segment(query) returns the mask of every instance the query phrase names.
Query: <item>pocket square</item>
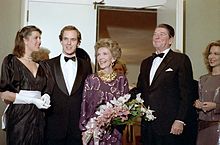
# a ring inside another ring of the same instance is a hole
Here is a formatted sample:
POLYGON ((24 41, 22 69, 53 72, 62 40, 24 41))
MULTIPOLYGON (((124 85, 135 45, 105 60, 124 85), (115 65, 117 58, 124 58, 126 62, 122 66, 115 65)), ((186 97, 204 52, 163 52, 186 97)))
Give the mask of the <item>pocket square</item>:
POLYGON ((172 68, 168 68, 166 71, 166 72, 173 71, 173 69, 172 68))

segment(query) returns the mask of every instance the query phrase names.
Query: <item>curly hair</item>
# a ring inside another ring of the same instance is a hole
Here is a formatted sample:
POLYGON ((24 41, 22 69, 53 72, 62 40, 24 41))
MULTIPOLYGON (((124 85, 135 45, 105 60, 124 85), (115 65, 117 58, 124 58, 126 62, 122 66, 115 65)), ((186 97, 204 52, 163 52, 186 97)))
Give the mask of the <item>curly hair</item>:
POLYGON ((210 53, 210 50, 212 46, 219 46, 220 48, 220 40, 216 40, 218 41, 214 41, 208 44, 208 45, 205 49, 204 53, 203 53, 205 65, 206 65, 207 69, 209 72, 209 73, 212 72, 212 68, 209 63, 208 57, 210 53))
POLYGON ((97 54, 97 50, 102 47, 105 47, 109 49, 112 55, 115 60, 118 60, 121 56, 122 51, 121 48, 117 42, 109 38, 104 38, 100 39, 100 40, 96 42, 95 47, 96 52, 97 54))

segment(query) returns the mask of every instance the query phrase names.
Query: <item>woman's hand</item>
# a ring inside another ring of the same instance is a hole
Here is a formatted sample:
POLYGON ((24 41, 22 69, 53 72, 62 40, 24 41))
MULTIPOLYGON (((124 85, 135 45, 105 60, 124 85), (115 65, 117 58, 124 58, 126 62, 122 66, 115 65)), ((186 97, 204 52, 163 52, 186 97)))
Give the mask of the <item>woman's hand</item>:
POLYGON ((200 109, 204 111, 205 112, 211 111, 212 110, 216 108, 216 103, 212 102, 202 102, 198 100, 196 100, 194 104, 194 106, 198 109, 200 109))
POLYGON ((9 91, 4 91, 6 92, 1 92, 0 95, 1 99, 7 104, 11 104, 9 103, 14 102, 16 95, 17 94, 9 91))
POLYGON ((196 100, 194 103, 194 107, 196 107, 198 109, 202 109, 203 105, 203 102, 199 101, 201 100, 196 100))
POLYGON ((212 110, 216 108, 216 103, 212 102, 203 102, 202 110, 205 112, 211 111, 212 110))

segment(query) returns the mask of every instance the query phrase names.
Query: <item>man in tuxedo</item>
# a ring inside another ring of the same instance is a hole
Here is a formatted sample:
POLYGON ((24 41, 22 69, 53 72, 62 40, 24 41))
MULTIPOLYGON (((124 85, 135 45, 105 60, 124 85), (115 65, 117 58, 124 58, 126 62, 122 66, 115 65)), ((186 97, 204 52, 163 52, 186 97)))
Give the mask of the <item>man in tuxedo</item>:
POLYGON ((157 26, 153 35, 153 45, 157 51, 153 55, 147 58, 142 62, 139 75, 138 80, 136 91, 141 93, 141 97, 144 99, 144 104, 154 110, 154 114, 156 118, 154 121, 148 122, 142 119, 141 126, 141 140, 144 145, 182 145, 181 139, 181 135, 183 131, 185 124, 187 113, 192 95, 192 83, 193 79, 192 68, 191 63, 187 55, 180 53, 175 52, 170 49, 171 45, 174 40, 174 35, 175 33, 173 27, 167 24, 161 24, 157 26))
POLYGON ((48 63, 50 65, 56 84, 54 88, 53 92, 51 96, 51 105, 50 109, 46 113, 46 131, 45 129, 46 140, 45 141, 46 145, 82 145, 81 137, 81 133, 79 129, 79 122, 83 90, 85 80, 88 75, 92 73, 91 65, 89 61, 83 59, 77 56, 76 55, 76 49, 79 45, 81 41, 81 34, 77 28, 71 25, 69 26, 65 26, 61 31, 59 37, 63 49, 62 53, 58 56, 49 60, 48 63))

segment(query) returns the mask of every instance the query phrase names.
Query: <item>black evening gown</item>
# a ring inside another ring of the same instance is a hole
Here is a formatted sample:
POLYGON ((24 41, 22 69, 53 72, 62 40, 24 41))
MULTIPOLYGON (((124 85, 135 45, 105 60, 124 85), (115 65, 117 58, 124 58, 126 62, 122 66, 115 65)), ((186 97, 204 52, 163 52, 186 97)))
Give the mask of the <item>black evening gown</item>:
MULTIPOLYGON (((45 128, 44 109, 39 109, 33 104, 15 104, 11 103, 8 108, 6 112, 6 129, 5 127, 7 141, 7 145, 43 145, 44 137, 44 126, 45 128)), ((49 95, 52 90, 53 86, 53 82, 49 68, 46 63, 40 62, 36 76, 34 76, 26 66, 12 54, 11 55, 6 56, 2 63, 1 76, 0 91, 6 91, 6 90, 18 93, 21 90, 40 91, 42 95, 47 92, 49 95)))

